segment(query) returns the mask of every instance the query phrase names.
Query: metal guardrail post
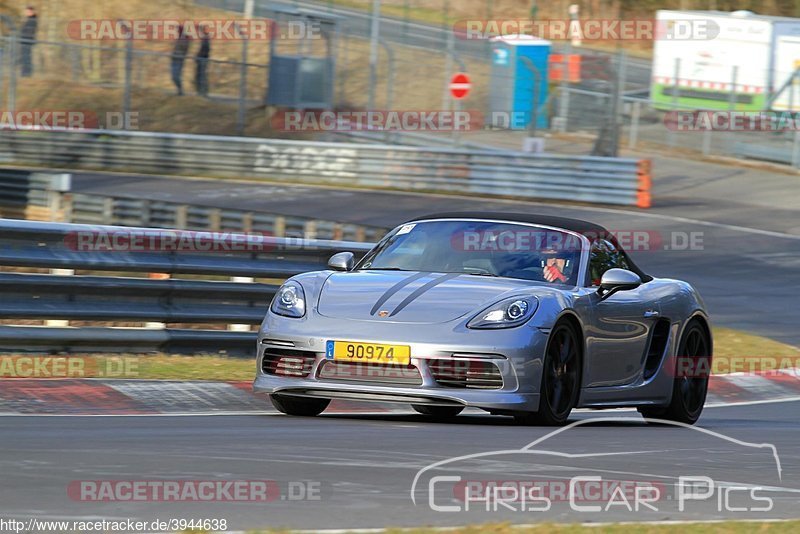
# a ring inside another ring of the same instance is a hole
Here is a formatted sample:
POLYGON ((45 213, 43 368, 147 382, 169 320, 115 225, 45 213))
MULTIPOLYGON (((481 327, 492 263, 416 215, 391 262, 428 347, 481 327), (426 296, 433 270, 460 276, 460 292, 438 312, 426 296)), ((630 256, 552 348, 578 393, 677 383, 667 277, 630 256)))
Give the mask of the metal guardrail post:
MULTIPOLYGON (((71 174, 54 174, 49 176, 49 180, 47 192, 48 200, 48 210, 50 214, 50 220, 53 222, 64 222, 65 218, 65 212, 64 195, 71 190, 71 174)), ((44 322, 49 327, 65 327, 69 326, 69 320, 57 319, 49 319, 44 322)), ((69 276, 73 276, 75 273, 74 269, 69 269, 55 268, 49 270, 50 275, 69 276)))
POLYGON ((631 118, 631 124, 628 139, 628 145, 630 149, 635 149, 638 141, 638 136, 641 108, 641 102, 637 100, 632 103, 631 118))
MULTIPOLYGON (((673 77, 674 82, 673 86, 672 103, 672 109, 677 112, 679 105, 679 98, 680 86, 679 82, 681 59, 675 57, 673 77)), ((671 148, 675 146, 675 132, 670 129, 667 135, 668 139, 668 144, 671 148)))
POLYGON ((277 237, 284 237, 286 230, 286 222, 284 217, 280 216, 275 218, 273 230, 273 235, 277 237))
POLYGON ((613 95, 612 110, 612 119, 611 119, 613 135, 613 148, 608 155, 616 157, 619 155, 619 151, 621 128, 621 120, 624 88, 626 76, 626 52, 624 48, 620 46, 617 58, 618 62, 617 70, 617 74, 614 87, 615 94, 613 95))
POLYGON ((317 235, 317 226, 316 221, 307 221, 304 225, 304 239, 315 239, 317 235))
POLYGON ((73 221, 73 197, 72 193, 64 193, 61 198, 62 208, 62 221, 68 223, 73 221))
POLYGON ((738 66, 733 66, 731 74, 731 87, 729 97, 729 111, 733 111, 736 106, 736 91, 738 75, 738 66))
POLYGON ((249 233, 253 231, 253 212, 247 212, 242 215, 242 232, 249 233))
POLYGON ((566 48, 562 55, 562 75, 561 82, 559 86, 559 111, 558 113, 560 120, 558 121, 560 134, 568 131, 569 119, 569 100, 570 94, 568 85, 569 77, 569 59, 572 54, 572 47, 571 40, 567 39, 566 48))
POLYGON ((370 42, 369 65, 369 81, 368 104, 367 108, 370 112, 375 109, 375 93, 377 81, 378 46, 379 42, 380 20, 381 0, 373 0, 372 5, 371 21, 370 26, 370 42))
POLYGON ((453 57, 455 53, 454 42, 454 32, 448 32, 446 39, 446 51, 444 71, 444 78, 441 111, 448 110, 451 100, 449 86, 452 75, 452 69, 453 57))
POLYGON ((678 109, 679 95, 680 88, 679 82, 680 72, 681 58, 675 58, 674 65, 673 80, 672 109, 678 109))
POLYGON ((800 130, 796 129, 794 132, 792 154, 791 165, 796 168, 800 166, 800 130))
POLYGON ((222 224, 222 215, 221 210, 217 208, 212 208, 214 209, 209 210, 208 217, 208 229, 212 231, 220 231, 222 224))
POLYGON ((8 60, 7 62, 9 70, 7 93, 6 107, 8 111, 12 112, 16 111, 17 70, 17 61, 19 46, 19 40, 18 33, 15 29, 12 33, 9 40, 8 60))
POLYGON ((124 63, 125 67, 124 80, 123 109, 123 115, 125 119, 123 122, 123 128, 128 129, 128 121, 127 119, 130 115, 132 104, 132 82, 133 60, 134 49, 133 48, 133 39, 129 39, 126 44, 125 49, 125 59, 124 63))
POLYGON ((142 204, 142 208, 140 214, 140 225, 144 227, 151 225, 151 201, 145 199, 142 204))
POLYGON ((531 116, 528 126, 528 135, 532 138, 536 136, 537 130, 538 114, 539 86, 541 82, 541 73, 530 58, 525 57, 521 57, 526 67, 532 74, 533 81, 532 88, 531 116))
MULTIPOLYGON (((2 37, 0 40, 5 41, 6 45, 2 50, 2 63, 0 63, 0 101, 1 103, 5 91, 10 88, 13 82, 12 77, 15 76, 15 72, 17 67, 13 44, 18 31, 17 23, 13 18, 7 15, 0 15, 0 21, 9 29, 9 37, 2 37)), ((6 109, 13 110, 9 102, 6 102, 6 109)))
POLYGON ((71 190, 71 174, 67 173, 51 174, 37 173, 47 180, 46 192, 47 196, 47 204, 49 215, 49 220, 55 222, 63 222, 64 218, 64 205, 63 196, 71 190))
MULTIPOLYGON (((454 60, 458 65, 460 72, 467 72, 466 65, 457 52, 455 48, 455 31, 448 31, 447 44, 448 44, 446 52, 447 56, 445 72, 446 72, 445 84, 442 110, 447 110, 453 104, 456 112, 461 111, 461 100, 457 100, 453 103, 449 87, 452 76, 452 64, 454 60)), ((460 132, 454 128, 452 132, 452 145, 457 147, 460 143, 460 132)))
MULTIPOLYGON (((249 324, 229 324, 226 328, 230 331, 245 332, 249 332, 251 329, 249 324)), ((236 283, 254 283, 254 278, 250 277, 243 277, 235 276, 230 278, 230 281, 236 283)), ((270 303, 265 303, 265 310, 266 306, 270 303)))
POLYGON ((174 227, 178 229, 184 229, 188 228, 187 219, 188 221, 188 205, 181 205, 176 208, 175 212, 175 216, 174 227))
POLYGON ((240 69, 238 108, 236 126, 238 135, 243 135, 245 126, 245 113, 247 93, 247 69, 248 47, 248 37, 239 29, 241 35, 242 47, 242 53, 240 69))
MULTIPOLYGON (((385 40, 381 40, 381 45, 384 49, 387 55, 388 71, 387 90, 385 106, 385 110, 391 110, 393 103, 393 95, 395 80, 395 57, 394 52, 390 45, 385 40)), ((390 133, 388 129, 384 138, 388 140, 390 133)))
MULTIPOLYGON (((68 319, 47 319, 44 324, 48 327, 68 327, 70 322, 68 319)), ((57 268, 49 270, 49 274, 53 275, 64 276, 74 276, 76 272, 72 269, 64 269, 57 268)))
MULTIPOLYGON (((145 323, 145 328, 150 329, 156 330, 161 329, 165 329, 167 325, 163 322, 155 321, 149 321, 145 323)), ((154 280, 169 280, 170 278, 169 273, 148 273, 148 278, 154 280)))
POLYGON ((114 199, 110 197, 103 199, 103 203, 102 218, 103 224, 113 224, 114 215, 113 211, 114 203, 114 199))

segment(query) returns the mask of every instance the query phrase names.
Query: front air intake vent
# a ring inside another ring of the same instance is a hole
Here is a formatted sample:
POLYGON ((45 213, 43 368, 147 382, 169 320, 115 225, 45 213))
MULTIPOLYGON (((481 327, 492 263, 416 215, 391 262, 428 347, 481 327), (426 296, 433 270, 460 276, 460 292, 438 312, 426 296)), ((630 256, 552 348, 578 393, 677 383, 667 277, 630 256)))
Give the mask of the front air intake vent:
POLYGON ((262 365, 263 372, 267 374, 278 376, 301 378, 308 377, 313 367, 316 356, 315 352, 283 349, 268 349, 264 354, 262 365))
POLYGON ((433 378, 438 385, 445 387, 475 389, 500 389, 504 385, 500 370, 494 363, 487 361, 465 360, 433 360, 427 363, 433 378))

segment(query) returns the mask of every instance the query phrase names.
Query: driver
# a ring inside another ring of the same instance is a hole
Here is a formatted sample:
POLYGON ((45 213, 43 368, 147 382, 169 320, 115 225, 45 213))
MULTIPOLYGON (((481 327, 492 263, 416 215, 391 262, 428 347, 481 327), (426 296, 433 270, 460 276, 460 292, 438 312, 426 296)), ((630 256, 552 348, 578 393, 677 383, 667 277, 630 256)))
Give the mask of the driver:
POLYGON ((572 268, 570 259, 565 257, 554 249, 542 250, 542 258, 541 262, 543 278, 548 282, 553 283, 566 283, 571 275, 572 268))

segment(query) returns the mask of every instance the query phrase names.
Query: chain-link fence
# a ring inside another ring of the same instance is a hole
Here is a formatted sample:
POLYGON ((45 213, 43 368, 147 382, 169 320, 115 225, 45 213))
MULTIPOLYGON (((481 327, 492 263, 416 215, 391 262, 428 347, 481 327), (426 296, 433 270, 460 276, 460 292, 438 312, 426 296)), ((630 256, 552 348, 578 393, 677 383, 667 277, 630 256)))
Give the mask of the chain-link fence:
MULTIPOLYGON (((236 25, 242 22, 231 16, 233 39, 209 39, 210 51, 207 59, 202 52, 202 39, 190 39, 185 54, 175 54, 176 41, 161 36, 141 39, 121 39, 119 27, 131 21, 48 19, 40 23, 36 41, 24 39, 14 21, 7 22, 0 33, 0 99, 5 110, 87 110, 97 120, 89 120, 90 125, 128 127, 157 130, 229 134, 269 134, 267 122, 258 110, 262 108, 267 89, 270 41, 249 39, 236 25), (108 113, 136 115, 136 121, 131 124, 113 125, 102 124, 108 113), (91 30, 86 38, 80 31, 84 22, 91 30), (186 98, 178 98, 179 86, 186 98), (102 33, 110 27, 114 33, 102 33)), ((277 27, 270 31, 279 35, 283 28, 277 27)))
MULTIPOLYGON (((475 89, 471 95, 470 108, 483 109, 488 98, 489 64, 481 58, 461 58, 455 50, 432 50, 380 40, 375 83, 370 78, 370 42, 361 35, 340 31, 331 39, 260 41, 243 39, 232 41, 211 41, 211 57, 205 61, 208 89, 204 98, 199 98, 196 76, 200 61, 196 56, 199 44, 192 41, 179 71, 185 98, 178 98, 174 72, 175 63, 174 42, 165 40, 87 40, 57 39, 59 32, 48 30, 39 33, 52 36, 52 40, 25 41, 12 31, 0 37, 0 98, 6 110, 90 109, 102 118, 107 112, 138 113, 138 128, 199 133, 227 133, 270 135, 269 109, 265 108, 272 48, 276 54, 301 57, 330 57, 335 67, 333 94, 335 109, 367 109, 371 101, 376 110, 448 110, 452 104, 447 88, 451 74, 460 69, 472 73, 475 89)), ((50 25, 66 27, 71 21, 50 21, 50 25)))
MULTIPOLYGON (((682 72, 679 60, 674 63, 675 74, 669 77, 653 74, 648 84, 638 83, 636 78, 625 74, 631 67, 627 55, 620 53, 608 58, 606 79, 589 79, 559 87, 556 100, 565 100, 557 111, 554 125, 560 131, 589 134, 596 137, 617 135, 617 147, 634 149, 661 148, 719 156, 755 159, 797 165, 800 161, 800 138, 794 114, 800 109, 800 85, 795 72, 773 70, 771 76, 782 84, 779 88, 770 92, 749 80, 737 80, 737 67, 730 67, 728 72, 715 78, 727 77, 731 82, 711 82, 705 72, 682 72)), ((767 79, 766 66, 762 78, 767 79)))

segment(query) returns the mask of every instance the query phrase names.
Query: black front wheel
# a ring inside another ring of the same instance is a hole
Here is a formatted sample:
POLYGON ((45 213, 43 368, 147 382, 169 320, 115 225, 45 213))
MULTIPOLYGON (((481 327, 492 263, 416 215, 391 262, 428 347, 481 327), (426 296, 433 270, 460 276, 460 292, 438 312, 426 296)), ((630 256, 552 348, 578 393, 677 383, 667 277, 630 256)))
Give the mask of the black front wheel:
POLYGON ((554 327, 547 345, 544 361, 539 412, 515 415, 518 422, 525 424, 536 424, 552 426, 565 424, 572 410, 577 404, 580 392, 581 374, 581 362, 579 340, 574 328, 567 323, 560 323, 554 327))
POLYGON ((670 404, 665 407, 641 407, 637 410, 646 418, 661 419, 693 425, 700 417, 706 400, 712 353, 711 340, 702 324, 698 320, 693 320, 687 325, 679 346, 678 357, 676 361, 672 395, 670 404))
POLYGON ((329 405, 331 399, 322 399, 292 396, 281 394, 271 394, 270 399, 275 408, 282 413, 294 416, 316 416, 323 412, 329 405))

